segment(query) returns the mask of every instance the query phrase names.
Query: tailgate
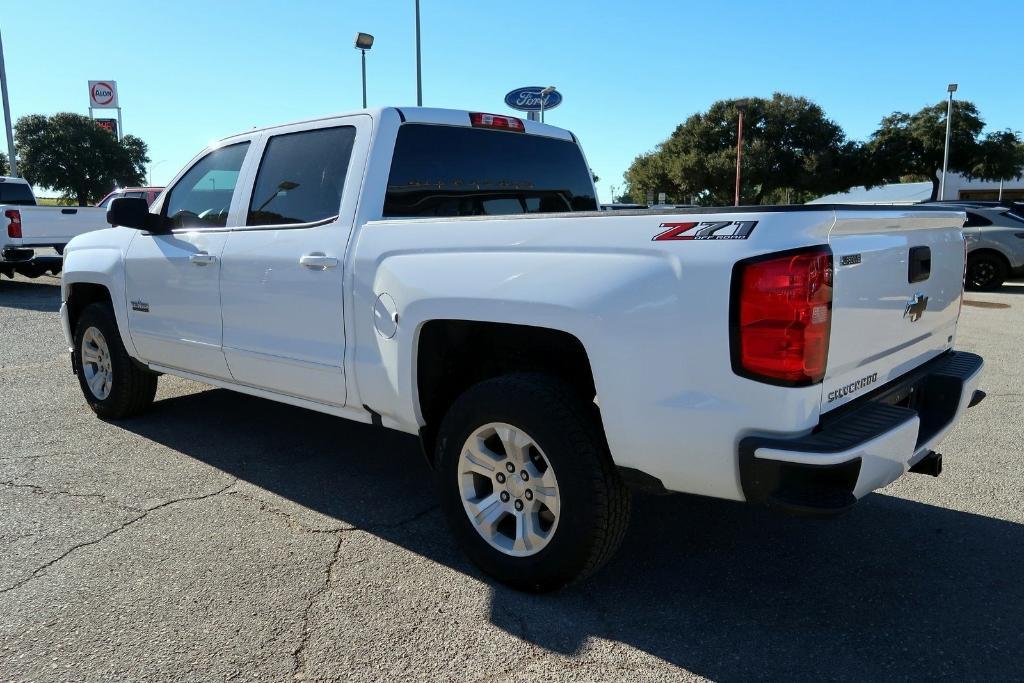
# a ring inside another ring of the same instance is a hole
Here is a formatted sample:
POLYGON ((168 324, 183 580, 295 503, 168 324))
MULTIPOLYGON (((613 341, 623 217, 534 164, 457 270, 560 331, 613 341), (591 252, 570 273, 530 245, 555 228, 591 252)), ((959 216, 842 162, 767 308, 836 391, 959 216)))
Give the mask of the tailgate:
POLYGON ((872 391, 953 347, 963 282, 964 250, 961 228, 965 214, 946 210, 839 209, 828 239, 833 255, 834 279, 832 320, 826 375, 823 382, 821 409, 824 413, 872 391))
POLYGON ((22 246, 65 244, 77 235, 92 231, 109 227, 106 221, 106 209, 95 207, 59 207, 39 206, 33 207, 19 207, 22 224, 22 246))

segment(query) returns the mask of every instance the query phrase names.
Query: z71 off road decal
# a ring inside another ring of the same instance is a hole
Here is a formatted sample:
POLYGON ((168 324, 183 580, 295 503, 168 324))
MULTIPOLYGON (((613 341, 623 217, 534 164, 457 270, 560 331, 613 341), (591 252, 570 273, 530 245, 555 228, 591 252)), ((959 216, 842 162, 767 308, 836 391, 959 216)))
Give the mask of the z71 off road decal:
POLYGON ((714 221, 710 222, 695 222, 661 223, 659 227, 667 230, 653 237, 653 241, 682 240, 732 240, 747 239, 757 224, 757 221, 714 221))

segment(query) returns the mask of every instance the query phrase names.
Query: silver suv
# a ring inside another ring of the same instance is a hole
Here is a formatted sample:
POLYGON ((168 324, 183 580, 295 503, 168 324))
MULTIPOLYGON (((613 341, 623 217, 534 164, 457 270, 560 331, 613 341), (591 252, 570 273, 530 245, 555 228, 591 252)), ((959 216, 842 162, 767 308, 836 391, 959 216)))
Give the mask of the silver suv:
POLYGON ((991 291, 999 288, 1007 278, 1024 277, 1024 205, 994 202, 940 202, 962 210, 968 215, 963 230, 967 244, 968 254, 966 278, 966 288, 972 290, 991 291))

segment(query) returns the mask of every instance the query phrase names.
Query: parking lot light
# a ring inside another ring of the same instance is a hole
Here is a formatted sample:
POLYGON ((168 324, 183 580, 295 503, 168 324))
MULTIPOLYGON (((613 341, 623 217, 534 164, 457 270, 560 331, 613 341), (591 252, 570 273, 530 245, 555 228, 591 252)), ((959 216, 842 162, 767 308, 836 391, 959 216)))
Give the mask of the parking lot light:
POLYGON ((556 91, 556 86, 548 86, 540 91, 540 120, 543 124, 544 120, 544 106, 545 98, 551 93, 556 91))
POLYGON ((735 196, 734 205, 739 207, 740 203, 741 173, 742 147, 743 141, 743 118, 748 105, 748 99, 741 99, 734 102, 734 105, 738 112, 738 131, 736 157, 735 196))
POLYGON ((374 37, 370 34, 358 32, 356 33, 354 48, 361 51, 362 94, 362 106, 365 110, 367 106, 366 73, 366 51, 373 47, 374 37))
POLYGON ((948 168, 949 154, 951 139, 951 124, 953 112, 953 95, 957 90, 958 86, 956 83, 952 83, 947 86, 948 100, 945 143, 944 148, 944 158, 938 199, 941 200, 945 199, 944 195, 945 191, 945 181, 948 168))

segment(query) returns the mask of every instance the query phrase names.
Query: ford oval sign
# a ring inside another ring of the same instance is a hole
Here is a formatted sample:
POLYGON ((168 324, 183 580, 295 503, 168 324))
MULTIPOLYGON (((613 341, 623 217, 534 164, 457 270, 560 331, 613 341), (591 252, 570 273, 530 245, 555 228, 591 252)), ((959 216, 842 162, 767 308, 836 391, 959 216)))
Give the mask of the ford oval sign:
MULTIPOLYGON (((510 107, 517 110, 530 112, 541 110, 541 92, 544 87, 520 87, 505 95, 505 103, 510 107)), ((557 91, 553 91, 544 97, 543 107, 545 111, 555 108, 562 102, 562 95, 557 91)))

